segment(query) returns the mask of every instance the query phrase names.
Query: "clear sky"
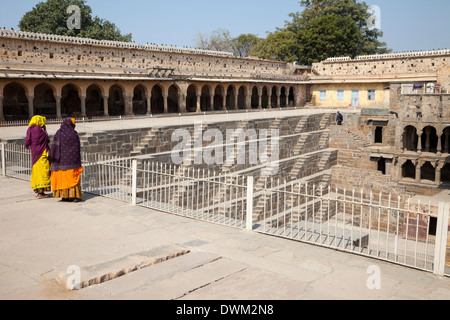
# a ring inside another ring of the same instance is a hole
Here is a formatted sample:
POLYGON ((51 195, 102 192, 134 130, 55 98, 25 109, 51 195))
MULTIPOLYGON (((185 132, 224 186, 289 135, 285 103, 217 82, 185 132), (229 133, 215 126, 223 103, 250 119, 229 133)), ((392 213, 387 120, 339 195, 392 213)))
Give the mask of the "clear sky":
MULTIPOLYGON (((242 33, 253 33, 265 38, 266 32, 273 32, 278 27, 283 27, 286 20, 290 20, 289 13, 302 10, 298 0, 229 0, 223 1, 213 0, 88 0, 87 4, 92 8, 93 14, 115 23, 122 33, 132 33, 134 41, 140 44, 151 43, 195 47, 194 37, 200 32, 208 34, 219 28, 228 29, 233 37, 237 36, 242 33)), ((450 0, 367 0, 366 4, 379 6, 381 10, 381 29, 384 33, 382 40, 394 51, 424 50, 433 49, 450 48, 450 0)), ((13 28, 18 29, 18 24, 23 15, 34 7, 41 0, 0 0, 0 27, 13 28)))

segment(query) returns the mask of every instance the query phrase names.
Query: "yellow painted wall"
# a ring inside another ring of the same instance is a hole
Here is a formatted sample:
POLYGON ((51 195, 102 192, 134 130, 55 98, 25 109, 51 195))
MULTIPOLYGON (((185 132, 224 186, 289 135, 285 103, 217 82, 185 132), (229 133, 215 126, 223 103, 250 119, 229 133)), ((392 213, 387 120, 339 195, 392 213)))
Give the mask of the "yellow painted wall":
POLYGON ((375 84, 319 84, 311 86, 312 103, 316 106, 339 107, 351 107, 352 94, 352 90, 359 90, 359 107, 388 107, 389 103, 389 95, 388 84, 375 84), (337 101, 337 90, 344 90, 344 101, 337 101), (375 101, 369 101, 368 99, 368 90, 375 90, 375 101), (326 100, 322 101, 320 99, 320 90, 327 90, 326 100))

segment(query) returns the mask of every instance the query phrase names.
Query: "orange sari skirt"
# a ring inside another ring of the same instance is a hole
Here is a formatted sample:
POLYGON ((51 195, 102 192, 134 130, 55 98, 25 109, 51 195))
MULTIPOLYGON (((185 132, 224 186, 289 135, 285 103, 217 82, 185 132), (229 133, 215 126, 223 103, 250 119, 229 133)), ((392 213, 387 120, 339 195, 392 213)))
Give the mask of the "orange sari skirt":
POLYGON ((80 168, 76 169, 64 171, 56 171, 52 172, 51 176, 53 195, 54 198, 71 199, 78 199, 82 200, 81 179, 81 174, 84 169, 80 168))

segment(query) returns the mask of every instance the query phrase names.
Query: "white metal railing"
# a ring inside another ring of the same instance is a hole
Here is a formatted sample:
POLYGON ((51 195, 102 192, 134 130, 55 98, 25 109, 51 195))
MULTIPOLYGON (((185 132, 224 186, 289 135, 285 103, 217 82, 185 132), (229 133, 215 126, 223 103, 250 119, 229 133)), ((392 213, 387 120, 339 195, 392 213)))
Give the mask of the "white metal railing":
POLYGON ((430 83, 420 83, 420 86, 419 86, 412 84, 402 84, 401 87, 401 94, 403 95, 414 94, 448 94, 448 89, 445 88, 440 85, 433 82, 428 82, 430 83))
POLYGON ((137 189, 136 204, 157 210, 196 219, 238 228, 245 228, 247 216, 247 188, 244 176, 220 175, 212 171, 165 164, 148 161, 140 163, 140 168, 136 169, 137 189))
POLYGON ((391 194, 374 194, 370 191, 360 190, 341 190, 313 185, 290 182, 282 182, 271 179, 265 182, 264 187, 255 188, 255 194, 261 194, 255 201, 258 206, 263 208, 253 222, 258 226, 255 231, 287 238, 352 253, 376 258, 419 269, 433 272, 440 266, 441 274, 450 275, 450 267, 445 268, 445 245, 438 239, 448 239, 448 213, 444 209, 444 203, 439 203, 439 212, 433 215, 431 203, 426 204, 415 202, 410 198, 403 199, 399 197, 394 198, 391 194), (443 224, 441 231, 434 234, 433 225, 436 221, 443 224))
MULTIPOLYGON (((82 188, 85 192, 172 214, 303 242, 382 260, 450 277, 450 268, 446 257, 448 238, 450 203, 440 202, 436 209, 433 204, 381 193, 375 194, 371 191, 340 189, 278 179, 268 177, 254 185, 254 178, 229 174, 219 174, 213 171, 159 163, 148 160, 133 160, 95 154, 82 154, 83 164, 82 188)), ((22 146, 1 143, 1 174, 19 179, 29 180, 32 166, 30 152, 22 146)))

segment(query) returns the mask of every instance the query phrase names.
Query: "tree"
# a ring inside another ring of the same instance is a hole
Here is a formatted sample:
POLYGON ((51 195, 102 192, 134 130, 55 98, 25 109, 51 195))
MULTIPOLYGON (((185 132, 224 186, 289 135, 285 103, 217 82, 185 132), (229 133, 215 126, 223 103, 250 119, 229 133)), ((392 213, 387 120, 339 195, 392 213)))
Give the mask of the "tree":
POLYGON ((195 42, 198 49, 221 51, 232 52, 232 39, 230 33, 227 29, 219 28, 210 33, 212 35, 207 35, 202 33, 198 33, 194 39, 195 42))
POLYGON ((242 34, 237 37, 231 40, 232 52, 233 52, 235 56, 243 58, 249 56, 249 55, 252 50, 262 39, 257 36, 258 35, 250 34, 242 34))
POLYGON ((292 62, 296 60, 298 51, 299 49, 296 34, 288 30, 284 29, 273 33, 269 33, 267 37, 256 44, 251 51, 250 55, 258 57, 263 59, 270 60, 275 60, 279 61, 292 62))
POLYGON ((291 21, 286 22, 284 28, 277 29, 274 33, 270 33, 266 39, 262 41, 252 53, 260 58, 288 61, 292 60, 307 65, 336 56, 347 56, 354 57, 358 55, 379 54, 390 52, 385 43, 378 40, 383 34, 380 30, 374 29, 370 31, 367 21, 370 16, 367 3, 354 0, 301 0, 300 4, 304 9, 303 11, 289 14, 291 21))
POLYGON ((112 23, 96 16, 92 18, 92 9, 87 5, 85 0, 48 0, 45 2, 40 2, 30 11, 25 14, 19 23, 19 28, 23 31, 79 37, 101 40, 123 41, 129 42, 133 39, 131 34, 122 35, 119 29, 112 23), (72 5, 77 6, 80 10, 80 24, 81 28, 69 28, 68 23, 73 13, 67 10, 72 5))
POLYGON ((349 17, 341 16, 334 14, 329 14, 313 20, 306 28, 299 30, 299 37, 302 41, 298 54, 302 63, 308 65, 325 60, 330 57, 349 56, 356 57, 358 50, 358 29, 354 20, 349 17))
POLYGON ((247 57, 252 48, 261 40, 257 35, 251 34, 242 34, 235 38, 232 38, 230 32, 226 29, 222 28, 218 28, 209 35, 202 33, 198 33, 194 39, 196 43, 196 47, 200 49, 209 50, 231 52, 238 57, 247 57))

